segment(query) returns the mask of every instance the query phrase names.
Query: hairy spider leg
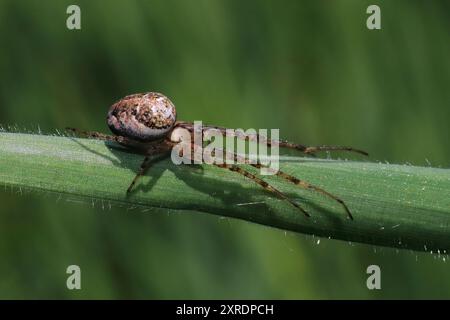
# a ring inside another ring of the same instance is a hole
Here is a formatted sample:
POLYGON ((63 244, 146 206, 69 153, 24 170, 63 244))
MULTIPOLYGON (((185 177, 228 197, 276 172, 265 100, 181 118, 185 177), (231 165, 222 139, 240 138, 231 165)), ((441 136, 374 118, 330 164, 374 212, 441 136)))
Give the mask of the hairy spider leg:
POLYGON ((304 180, 300 179, 282 171, 283 170, 277 170, 273 169, 266 165, 259 163, 253 163, 246 157, 244 157, 235 153, 228 152, 222 149, 218 148, 215 150, 218 150, 234 157, 234 161, 238 162, 239 160, 258 169, 265 168, 281 178, 304 189, 308 190, 312 190, 322 194, 330 198, 339 203, 343 207, 347 214, 350 219, 353 220, 353 217, 348 207, 343 200, 336 196, 319 187, 315 186, 304 180))
POLYGON ((151 159, 152 160, 157 160, 151 158, 151 156, 164 154, 172 148, 172 144, 167 141, 158 141, 157 144, 147 144, 138 142, 127 138, 122 136, 107 135, 99 132, 91 131, 83 131, 78 129, 72 128, 66 128, 67 130, 72 132, 79 136, 100 139, 98 140, 117 142, 126 145, 128 144, 131 147, 137 147, 141 150, 145 150, 145 158, 141 164, 138 172, 127 189, 127 193, 130 193, 140 177, 142 177, 150 167, 152 163, 151 159))
MULTIPOLYGON (((264 189, 268 191, 277 195, 284 200, 287 201, 302 212, 306 217, 310 217, 309 213, 297 203, 291 199, 286 195, 262 179, 251 173, 243 169, 236 165, 222 164, 213 163, 213 165, 223 169, 227 169, 242 175, 248 178, 253 181, 264 189)), ((195 149, 195 144, 191 142, 191 153, 195 152, 194 147, 195 149)), ((217 149, 220 150, 222 149, 217 149)))
MULTIPOLYGON (((321 151, 347 151, 357 153, 366 156, 370 155, 365 151, 351 147, 347 146, 332 146, 328 145, 314 146, 306 146, 298 144, 283 140, 279 141, 271 142, 273 143, 277 143, 281 147, 289 148, 298 150, 306 154, 311 154, 311 155, 321 151)), ((268 143, 269 147, 272 144, 268 143)))
POLYGON ((146 156, 141 164, 138 172, 132 181, 127 190, 127 193, 131 193, 132 190, 139 178, 144 175, 147 170, 149 169, 150 165, 150 156, 146 156))
POLYGON ((302 211, 306 217, 310 217, 310 214, 297 203, 291 199, 282 192, 270 185, 270 184, 251 173, 241 168, 236 165, 220 164, 213 164, 220 168, 227 169, 231 171, 242 175, 250 179, 259 185, 266 190, 273 193, 277 195, 281 198, 287 201, 295 207, 302 211))
POLYGON ((341 204, 350 219, 353 220, 353 217, 349 209, 343 200, 321 188, 311 184, 308 182, 288 174, 280 170, 275 170, 261 164, 251 164, 253 167, 258 168, 264 167, 274 172, 278 176, 296 185, 308 190, 312 190, 322 194, 332 199, 341 204))
POLYGON ((127 138, 122 136, 109 135, 98 132, 92 131, 85 131, 74 128, 67 127, 66 130, 70 131, 76 135, 82 137, 93 138, 105 141, 109 141, 121 143, 126 143, 131 141, 127 138))
POLYGON ((168 145, 164 146, 165 145, 161 145, 151 150, 149 150, 147 155, 142 162, 138 172, 132 181, 130 185, 127 190, 128 195, 132 190, 136 184, 139 179, 140 178, 145 175, 145 174, 151 166, 152 164, 161 160, 167 157, 169 153, 171 146, 169 147, 168 145), (151 156, 156 156, 161 154, 161 158, 155 158, 151 156))
MULTIPOLYGON (((247 135, 240 131, 231 130, 227 132, 227 128, 216 126, 212 126, 206 125, 202 127, 203 132, 209 129, 215 129, 221 132, 223 136, 235 137, 242 140, 251 141, 257 142, 261 144, 266 144, 269 146, 273 145, 277 145, 284 148, 294 149, 306 154, 313 155, 318 152, 323 151, 346 151, 358 153, 363 155, 368 156, 368 153, 362 150, 347 146, 331 146, 327 145, 315 146, 307 146, 300 144, 295 143, 284 140, 275 140, 271 139, 269 140, 263 135, 255 134, 251 134, 247 135)), ((192 131, 194 130, 193 123, 185 122, 177 122, 176 125, 192 131)))

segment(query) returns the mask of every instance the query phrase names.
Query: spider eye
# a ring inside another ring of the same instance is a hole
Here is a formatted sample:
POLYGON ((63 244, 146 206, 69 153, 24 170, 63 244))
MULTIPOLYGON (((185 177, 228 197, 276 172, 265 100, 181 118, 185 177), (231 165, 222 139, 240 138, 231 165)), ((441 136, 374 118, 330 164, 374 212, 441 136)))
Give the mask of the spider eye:
POLYGON ((149 141, 162 138, 170 132, 174 125, 176 120, 176 110, 174 104, 165 96, 159 93, 151 92, 131 95, 123 98, 111 106, 107 118, 108 125, 113 133, 119 135, 142 141, 149 141))

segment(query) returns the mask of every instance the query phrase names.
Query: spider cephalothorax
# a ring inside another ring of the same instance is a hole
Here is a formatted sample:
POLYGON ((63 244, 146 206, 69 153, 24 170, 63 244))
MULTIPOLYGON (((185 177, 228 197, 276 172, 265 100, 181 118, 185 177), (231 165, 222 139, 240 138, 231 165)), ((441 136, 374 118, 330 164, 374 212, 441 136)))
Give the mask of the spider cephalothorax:
MULTIPOLYGON (((190 122, 176 121, 176 110, 174 104, 165 96, 159 93, 149 92, 130 95, 123 98, 112 105, 107 116, 107 123, 114 135, 106 135, 98 132, 82 131, 71 128, 67 128, 79 135, 109 141, 115 141, 145 156, 138 173, 128 188, 127 193, 131 192, 139 177, 143 176, 151 164, 151 157, 160 154, 169 154, 173 147, 180 142, 176 133, 182 129, 194 133, 194 124, 190 122)), ((236 131, 233 137, 240 139, 255 141, 260 144, 275 145, 300 151, 306 154, 313 154, 320 151, 353 151, 367 156, 366 152, 351 147, 333 146, 306 146, 282 140, 271 140, 257 134, 241 136, 236 131)), ((252 180, 260 186, 292 204, 307 216, 310 215, 299 204, 265 181, 235 164, 214 163, 214 165, 240 174, 252 180)), ((324 190, 305 181, 292 176, 278 169, 274 174, 300 187, 318 192, 340 203, 345 210, 349 218, 353 219, 350 211, 342 199, 324 190)), ((202 133, 213 128, 225 136, 231 133, 226 128, 213 126, 202 126, 202 133)), ((243 163, 258 168, 267 167, 260 163, 254 163, 245 158, 243 163)), ((224 151, 236 159, 242 156, 224 151)), ((192 151, 195 147, 195 143, 192 139, 191 144, 192 151)))

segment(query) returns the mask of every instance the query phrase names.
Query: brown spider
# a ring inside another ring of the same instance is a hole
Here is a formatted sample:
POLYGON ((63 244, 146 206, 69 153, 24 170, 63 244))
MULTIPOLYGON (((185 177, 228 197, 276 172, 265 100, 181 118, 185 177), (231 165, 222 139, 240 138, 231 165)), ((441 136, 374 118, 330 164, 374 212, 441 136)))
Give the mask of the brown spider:
MULTIPOLYGON (((138 172, 128 188, 127 193, 131 192, 139 177, 143 176, 151 164, 150 157, 161 154, 167 154, 180 142, 177 136, 177 129, 184 129, 194 133, 194 124, 189 122, 176 121, 176 110, 174 104, 165 96, 159 93, 149 92, 126 96, 111 106, 107 116, 108 126, 115 135, 107 135, 99 132, 83 131, 72 128, 66 128, 79 136, 89 137, 107 141, 114 141, 145 156, 138 172)), ((243 136, 234 132, 233 137, 267 144, 268 146, 275 145, 282 147, 294 149, 310 155, 320 151, 350 151, 359 153, 368 156, 366 152, 349 147, 337 146, 306 146, 281 140, 273 140, 257 134, 243 136)), ((309 217, 309 213, 297 203, 262 179, 234 164, 213 164, 217 167, 227 169, 247 177, 265 189, 277 195, 290 203, 309 217)), ((300 187, 318 192, 336 201, 342 205, 350 219, 353 219, 352 214, 343 200, 324 190, 307 182, 292 176, 280 170, 275 170, 274 174, 300 187)), ((215 129, 225 136, 231 133, 226 128, 213 126, 202 126, 202 135, 209 129, 215 129)), ((248 158, 244 158, 244 163, 259 169, 267 166, 260 163, 251 163, 248 158)), ((192 140, 191 149, 193 151, 196 143, 192 140)), ((232 156, 236 160, 239 156, 232 152, 232 156)))

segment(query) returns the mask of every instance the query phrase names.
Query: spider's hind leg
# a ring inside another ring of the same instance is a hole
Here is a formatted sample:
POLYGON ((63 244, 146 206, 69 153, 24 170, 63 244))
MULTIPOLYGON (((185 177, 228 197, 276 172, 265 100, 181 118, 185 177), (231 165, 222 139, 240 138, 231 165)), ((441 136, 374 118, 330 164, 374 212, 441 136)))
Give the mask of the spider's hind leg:
POLYGON ((145 175, 145 174, 151 166, 152 164, 165 158, 168 156, 169 152, 166 151, 166 148, 162 147, 163 148, 158 148, 150 149, 148 155, 146 156, 141 164, 138 172, 132 181, 127 190, 127 194, 131 193, 132 190, 136 184, 139 179, 140 178, 145 175), (152 156, 157 156, 159 157, 154 157, 152 156))
POLYGON ((75 135, 79 137, 90 138, 92 138, 105 141, 112 141, 120 143, 126 143, 128 139, 124 137, 120 136, 109 135, 94 131, 85 131, 74 128, 67 127, 66 130, 73 133, 75 135))
POLYGON ((142 177, 149 168, 151 164, 150 161, 150 157, 148 156, 146 156, 141 164, 141 165, 138 172, 132 181, 127 190, 127 194, 131 193, 132 190, 139 178, 142 177))

